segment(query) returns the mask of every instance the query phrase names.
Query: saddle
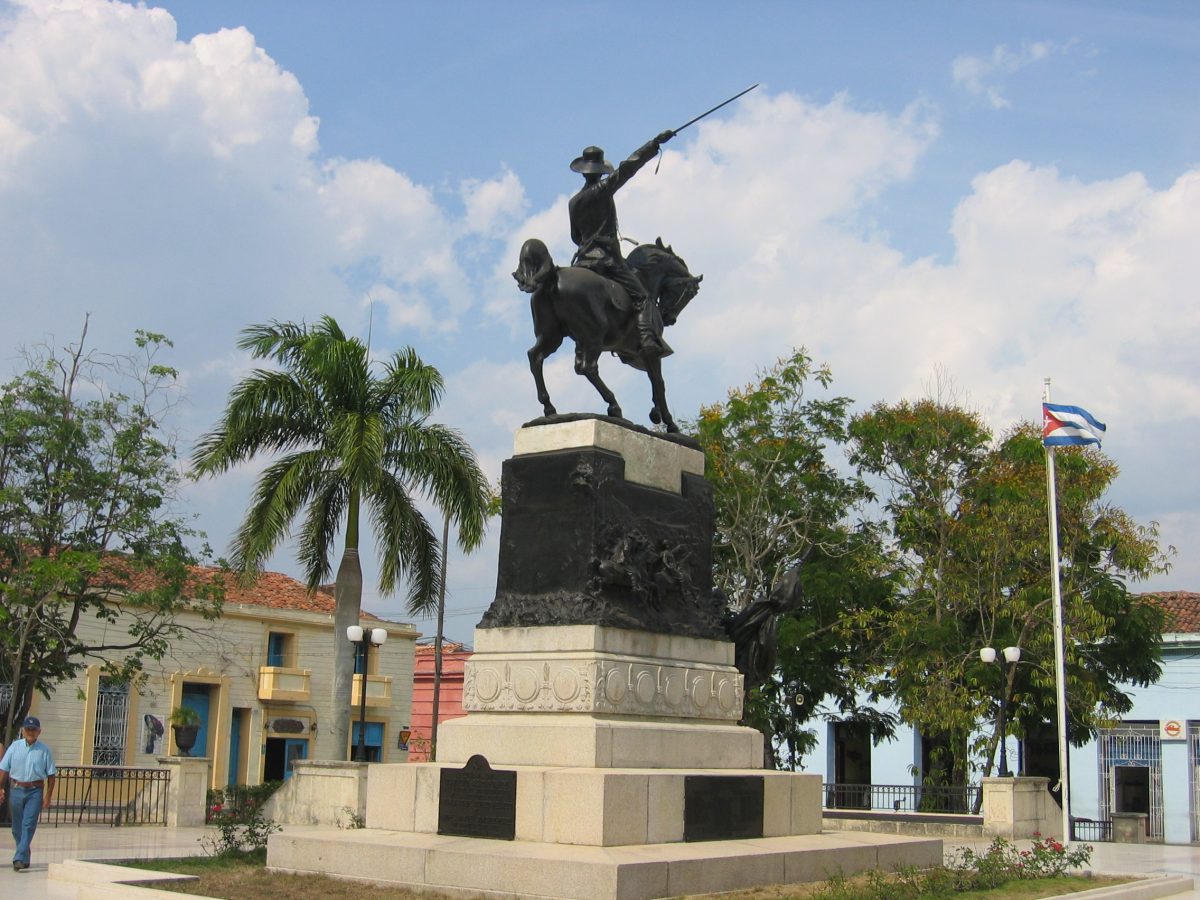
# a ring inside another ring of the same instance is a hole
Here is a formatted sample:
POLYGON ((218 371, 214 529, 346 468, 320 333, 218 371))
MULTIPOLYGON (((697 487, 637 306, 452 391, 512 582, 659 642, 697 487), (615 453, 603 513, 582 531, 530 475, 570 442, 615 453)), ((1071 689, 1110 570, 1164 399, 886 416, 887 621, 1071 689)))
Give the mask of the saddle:
MULTIPOLYGON (((610 277, 606 271, 610 263, 608 258, 598 251, 593 251, 594 255, 586 254, 573 260, 573 267, 585 269, 603 278, 611 284, 622 289, 612 292, 612 301, 614 306, 623 313, 630 313, 633 309, 633 305, 627 290, 617 280, 610 277)), ((636 278, 636 272, 632 272, 636 278)))

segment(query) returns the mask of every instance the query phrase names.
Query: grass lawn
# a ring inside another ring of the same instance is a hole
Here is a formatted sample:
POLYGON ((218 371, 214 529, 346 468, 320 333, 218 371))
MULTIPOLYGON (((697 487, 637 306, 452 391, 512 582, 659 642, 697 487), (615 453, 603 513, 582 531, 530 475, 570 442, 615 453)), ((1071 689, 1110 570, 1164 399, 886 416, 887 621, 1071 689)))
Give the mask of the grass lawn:
MULTIPOLYGON (((174 884, 156 884, 155 888, 230 900, 337 900, 363 897, 363 884, 315 875, 268 874, 264 866, 265 853, 241 859, 203 857, 145 860, 125 864, 133 867, 198 876, 200 880, 174 884)), ((990 891, 972 893, 972 900, 1028 900, 1113 885, 1129 880, 1070 876, 1061 878, 1012 882, 990 891)), ((826 888, 822 883, 778 886, 717 895, 695 895, 692 900, 709 897, 725 900, 784 900, 788 898, 818 898, 826 888)), ((403 889, 371 886, 371 900, 428 900, 439 895, 411 892, 403 889)), ((850 890, 861 888, 860 896, 873 897, 865 877, 846 880, 837 897, 842 900, 855 896, 850 890)))

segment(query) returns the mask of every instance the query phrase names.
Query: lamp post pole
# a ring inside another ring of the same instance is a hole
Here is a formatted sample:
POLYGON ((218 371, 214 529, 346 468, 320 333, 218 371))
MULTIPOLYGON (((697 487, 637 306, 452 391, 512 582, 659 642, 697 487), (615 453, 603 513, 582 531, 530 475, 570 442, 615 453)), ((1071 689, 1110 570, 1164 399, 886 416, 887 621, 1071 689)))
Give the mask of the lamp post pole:
POLYGON ((372 645, 379 647, 386 641, 387 633, 385 628, 364 629, 361 625, 347 627, 347 638, 361 650, 362 672, 360 676, 359 717, 359 731, 353 761, 367 762, 365 739, 366 713, 369 664, 369 650, 372 645))
POLYGON ((1007 664, 1015 664, 1019 661, 1021 652, 1019 647, 1010 646, 1004 648, 1001 654, 997 654, 996 650, 991 647, 982 648, 979 652, 981 660, 986 663, 991 663, 999 659, 1001 666, 1001 676, 999 714, 999 730, 1000 756, 998 777, 1011 777, 1012 773, 1008 770, 1006 733, 1007 727, 1007 664))

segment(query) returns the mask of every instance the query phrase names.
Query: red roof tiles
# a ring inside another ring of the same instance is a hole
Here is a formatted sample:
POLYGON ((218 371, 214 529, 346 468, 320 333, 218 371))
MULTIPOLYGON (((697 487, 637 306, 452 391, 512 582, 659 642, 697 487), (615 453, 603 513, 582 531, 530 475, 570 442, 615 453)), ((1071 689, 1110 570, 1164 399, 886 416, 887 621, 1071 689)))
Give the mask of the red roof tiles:
MULTIPOLYGON (((252 584, 243 587, 237 573, 209 566, 193 566, 190 571, 197 582, 207 582, 217 576, 223 583, 225 605, 247 605, 332 615, 335 608, 334 585, 321 585, 311 594, 305 585, 294 578, 278 572, 262 572, 252 584)), ((129 584, 146 590, 154 579, 148 572, 136 572, 129 576, 129 584)), ((362 618, 376 620, 380 618, 364 610, 361 614, 362 618)))
POLYGON ((1181 591, 1170 591, 1144 595, 1151 599, 1157 601, 1166 614, 1165 632, 1179 634, 1200 634, 1200 593, 1181 591))

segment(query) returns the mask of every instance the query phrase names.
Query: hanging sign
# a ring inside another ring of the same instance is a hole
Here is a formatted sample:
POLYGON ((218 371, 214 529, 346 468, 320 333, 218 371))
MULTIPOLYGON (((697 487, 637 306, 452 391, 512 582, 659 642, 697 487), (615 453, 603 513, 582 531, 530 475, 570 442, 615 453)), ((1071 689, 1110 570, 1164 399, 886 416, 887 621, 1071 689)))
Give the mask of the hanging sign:
POLYGON ((1160 720, 1160 740, 1184 740, 1186 737, 1186 729, 1183 721, 1178 719, 1160 720))
POLYGON ((408 744, 412 733, 411 730, 406 729, 404 730, 400 730, 398 736, 398 749, 406 752, 409 748, 408 744))

